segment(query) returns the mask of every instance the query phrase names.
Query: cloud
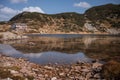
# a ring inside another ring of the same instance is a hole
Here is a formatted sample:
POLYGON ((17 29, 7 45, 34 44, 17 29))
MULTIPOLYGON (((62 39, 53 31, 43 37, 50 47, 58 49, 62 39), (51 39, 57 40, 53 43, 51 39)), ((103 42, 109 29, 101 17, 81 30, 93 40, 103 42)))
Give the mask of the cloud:
POLYGON ((77 7, 86 8, 90 8, 91 6, 89 3, 85 2, 78 2, 80 3, 75 3, 74 6, 77 7))
POLYGON ((44 11, 39 7, 25 7, 25 9, 24 7, 22 11, 35 12, 44 13, 44 11))
POLYGON ((25 3, 29 0, 10 0, 11 3, 25 3))
POLYGON ((21 10, 16 10, 2 5, 0 8, 0 21, 7 21, 11 18, 17 14, 25 11, 29 12, 33 12, 46 13, 39 7, 31 7, 33 6, 29 7, 26 7, 21 10))
POLYGON ((15 14, 19 12, 19 10, 15 10, 11 8, 5 7, 4 7, 0 9, 0 13, 7 14, 15 14))
POLYGON ((8 20, 12 17, 20 12, 19 10, 15 10, 11 8, 2 6, 0 9, 0 21, 8 20))

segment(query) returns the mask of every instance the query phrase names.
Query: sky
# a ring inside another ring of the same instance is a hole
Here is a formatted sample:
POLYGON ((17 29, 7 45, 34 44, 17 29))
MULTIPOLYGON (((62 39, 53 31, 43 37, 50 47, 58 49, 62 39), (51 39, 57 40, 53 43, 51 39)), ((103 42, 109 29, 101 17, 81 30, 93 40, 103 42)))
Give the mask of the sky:
POLYGON ((85 11, 86 10, 94 6, 97 6, 106 4, 111 3, 116 4, 120 4, 120 0, 0 0, 0 21, 7 21, 11 19, 11 18, 17 14, 18 14, 25 11, 32 12, 37 12, 47 14, 54 14, 66 12, 71 12, 84 13, 85 11))

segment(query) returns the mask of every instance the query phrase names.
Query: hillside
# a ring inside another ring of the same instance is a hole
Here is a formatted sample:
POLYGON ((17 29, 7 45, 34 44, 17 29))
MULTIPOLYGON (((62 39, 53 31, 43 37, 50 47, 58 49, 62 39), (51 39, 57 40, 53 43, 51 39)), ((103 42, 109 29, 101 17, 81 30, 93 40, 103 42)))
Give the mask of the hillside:
POLYGON ((119 29, 120 27, 120 5, 106 4, 108 5, 96 6, 98 7, 93 7, 89 9, 85 12, 85 16, 87 19, 88 20, 94 25, 95 25, 95 27, 99 30, 104 32, 105 31, 111 32, 110 31, 112 32, 110 33, 115 33, 111 31, 113 30, 114 31, 116 30, 114 29, 119 29))
POLYGON ((49 15, 51 14, 45 14, 34 12, 24 12, 17 15, 12 18, 9 22, 10 24, 15 23, 21 22, 22 23, 26 23, 28 26, 29 27, 28 30, 29 33, 84 33, 108 33, 115 34, 120 33, 120 5, 111 4, 108 4, 104 5, 93 7, 89 9, 83 14, 81 14, 73 12, 65 13, 55 14, 49 15))

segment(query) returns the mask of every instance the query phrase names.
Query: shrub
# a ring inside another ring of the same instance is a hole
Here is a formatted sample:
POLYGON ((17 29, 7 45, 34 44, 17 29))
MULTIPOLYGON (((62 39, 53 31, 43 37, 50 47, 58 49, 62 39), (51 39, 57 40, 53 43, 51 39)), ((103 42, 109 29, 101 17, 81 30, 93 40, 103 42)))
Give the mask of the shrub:
POLYGON ((0 67, 0 78, 7 78, 12 76, 12 74, 10 73, 11 72, 6 69, 0 67))
POLYGON ((102 69, 103 67, 102 72, 102 76, 108 80, 119 80, 120 78, 120 63, 115 61, 110 61, 104 65, 103 65, 102 69))
POLYGON ((3 35, 0 35, 0 39, 4 38, 3 37, 3 35))

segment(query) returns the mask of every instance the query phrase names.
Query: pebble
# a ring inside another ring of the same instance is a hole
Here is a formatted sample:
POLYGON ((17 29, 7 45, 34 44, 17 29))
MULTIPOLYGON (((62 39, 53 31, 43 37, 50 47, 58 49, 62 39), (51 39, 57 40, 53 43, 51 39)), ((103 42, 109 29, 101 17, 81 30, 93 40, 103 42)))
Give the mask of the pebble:
POLYGON ((34 78, 34 80, 49 80, 47 79, 52 80, 72 80, 70 79, 75 80, 94 80, 99 79, 101 78, 100 73, 101 75, 102 65, 102 64, 98 62, 92 63, 83 63, 83 62, 78 64, 64 65, 54 64, 56 65, 38 65, 25 60, 21 58, 21 59, 14 58, 5 56, 1 56, 0 54, 0 64, 4 64, 2 65, 0 65, 0 67, 2 67, 6 69, 7 67, 11 68, 9 67, 15 67, 15 66, 20 68, 20 70, 9 69, 10 73, 14 75, 15 74, 20 75, 25 78, 27 77, 25 76, 33 76, 34 78))
POLYGON ((56 79, 58 78, 55 77, 51 78, 51 80, 58 80, 56 79))

